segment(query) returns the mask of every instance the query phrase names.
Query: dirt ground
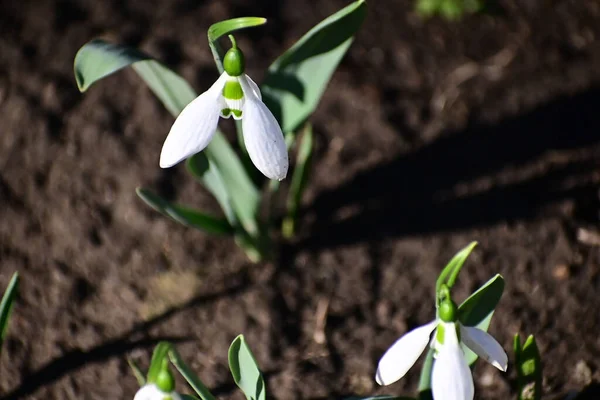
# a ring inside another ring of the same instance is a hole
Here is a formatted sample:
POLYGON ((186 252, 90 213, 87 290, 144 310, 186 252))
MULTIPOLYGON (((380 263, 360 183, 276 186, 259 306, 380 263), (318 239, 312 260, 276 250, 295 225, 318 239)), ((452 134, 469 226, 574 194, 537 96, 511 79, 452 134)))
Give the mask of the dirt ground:
MULTIPOLYGON (((600 260, 598 226, 600 166, 600 1, 501 0, 492 7, 493 14, 472 16, 457 24, 436 19, 424 21, 412 12, 412 1, 370 0, 366 23, 333 80, 313 120, 318 141, 313 176, 304 199, 299 238, 281 245, 278 261, 252 266, 231 240, 210 237, 167 220, 138 201, 133 190, 142 184, 173 199, 218 212, 216 202, 179 167, 164 171, 158 167, 159 150, 173 120, 132 71, 121 72, 80 95, 73 80, 72 63, 78 47, 100 34, 141 47, 186 77, 201 92, 217 77, 205 37, 210 23, 237 16, 254 15, 269 17, 269 25, 236 36, 246 53, 249 72, 259 82, 267 65, 309 28, 347 3, 342 0, 295 0, 254 2, 249 0, 88 1, 84 0, 0 0, 0 287, 5 287, 14 270, 22 274, 22 287, 0 364, 1 399, 125 399, 133 397, 137 384, 126 363, 127 354, 146 366, 154 343, 164 338, 178 341, 183 356, 220 399, 242 399, 227 370, 227 348, 236 334, 245 334, 265 374, 271 399, 341 399, 352 394, 412 394, 416 387, 417 369, 392 387, 376 388, 373 378, 378 358, 400 334, 433 318, 433 285, 437 272, 455 252, 473 239, 480 242, 460 279, 457 294, 459 301, 498 271, 508 284, 490 330, 508 351, 513 333, 535 334, 543 354, 547 400, 600 380, 600 260), (324 320, 316 317, 327 306, 324 320)), ((513 399, 515 370, 502 374, 479 362, 474 371, 478 399, 513 399)))

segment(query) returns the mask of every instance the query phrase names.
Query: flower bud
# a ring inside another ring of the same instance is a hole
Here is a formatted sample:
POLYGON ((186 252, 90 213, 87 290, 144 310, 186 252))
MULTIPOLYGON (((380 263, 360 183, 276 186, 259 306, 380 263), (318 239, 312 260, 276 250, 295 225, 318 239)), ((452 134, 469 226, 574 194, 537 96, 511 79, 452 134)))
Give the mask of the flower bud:
POLYGON ((458 309, 456 305, 451 298, 447 297, 440 303, 438 312, 440 319, 444 322, 455 322, 458 317, 458 309))
POLYGON ((235 40, 232 35, 229 35, 230 39, 232 42, 232 48, 228 50, 223 59, 223 65, 225 72, 229 75, 233 77, 241 76, 245 70, 245 60, 243 52, 238 48, 235 40))

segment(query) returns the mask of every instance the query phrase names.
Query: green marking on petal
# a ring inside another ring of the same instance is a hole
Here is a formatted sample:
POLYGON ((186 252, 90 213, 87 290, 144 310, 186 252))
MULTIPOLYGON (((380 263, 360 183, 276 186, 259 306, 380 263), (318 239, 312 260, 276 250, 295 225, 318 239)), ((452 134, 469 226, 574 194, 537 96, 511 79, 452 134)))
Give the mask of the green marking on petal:
POLYGON ((228 80, 225 85, 223 89, 223 95, 225 99, 230 100, 239 100, 243 98, 244 94, 241 86, 238 80, 228 80))
POLYGON ((233 111, 229 108, 223 108, 221 111, 221 117, 225 118, 229 118, 232 112, 233 111))
POLYGON ((242 111, 240 110, 231 110, 231 111, 236 119, 240 119, 242 116, 242 111))
POLYGON ((445 327, 443 323, 439 323, 436 330, 436 340, 437 344, 442 345, 444 344, 445 334, 445 327))

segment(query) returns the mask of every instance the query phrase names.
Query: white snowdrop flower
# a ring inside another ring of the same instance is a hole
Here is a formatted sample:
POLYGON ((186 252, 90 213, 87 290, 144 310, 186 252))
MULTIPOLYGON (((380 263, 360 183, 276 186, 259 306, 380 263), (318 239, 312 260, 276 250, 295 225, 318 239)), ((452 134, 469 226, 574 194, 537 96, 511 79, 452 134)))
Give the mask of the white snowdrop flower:
POLYGON ((262 101, 261 93, 256 83, 244 73, 244 56, 230 35, 233 46, 226 54, 223 61, 224 72, 211 87, 186 106, 174 123, 164 143, 160 157, 160 168, 168 168, 206 148, 216 131, 219 117, 241 119, 245 146, 254 165, 268 178, 281 180, 286 177, 289 164, 287 149, 282 131, 276 119, 262 101))
POLYGON ((480 357, 489 362, 501 371, 506 371, 507 365, 507 355, 499 343, 488 333, 475 327, 464 326, 457 319, 457 307, 449 297, 442 301, 439 310, 439 318, 425 325, 412 330, 400 338, 388 349, 379 362, 375 379, 379 385, 389 385, 401 379, 415 363, 430 342, 435 351, 435 357, 431 379, 432 392, 434 400, 472 400, 474 396, 474 386, 471 371, 461 347, 461 343, 465 345, 480 357), (434 339, 430 341, 431 335, 435 331, 434 339))
POLYGON ((140 388, 134 396, 134 400, 181 400, 181 396, 177 393, 173 391, 169 392, 164 392, 155 384, 146 384, 140 388))

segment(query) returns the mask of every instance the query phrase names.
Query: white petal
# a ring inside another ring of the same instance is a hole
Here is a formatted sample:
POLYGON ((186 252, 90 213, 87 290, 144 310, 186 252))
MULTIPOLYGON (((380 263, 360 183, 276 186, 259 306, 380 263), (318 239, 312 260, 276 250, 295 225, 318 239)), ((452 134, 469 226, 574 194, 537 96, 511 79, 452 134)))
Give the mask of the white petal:
POLYGON ((166 168, 171 167, 186 158, 203 150, 209 143, 216 130, 217 125, 221 110, 224 106, 224 101, 222 97, 222 91, 228 74, 223 73, 219 79, 205 92, 189 103, 179 115, 173 125, 164 143, 160 157, 160 168, 166 168))
POLYGON ((279 125, 272 113, 253 92, 249 85, 248 80, 242 75, 240 82, 245 95, 245 99, 242 122, 244 141, 249 155, 256 168, 262 172, 265 176, 271 179, 283 180, 286 177, 289 165, 288 153, 283 134, 279 125))
POLYGON ((262 101, 262 96, 260 90, 258 86, 248 75, 244 75, 248 82, 248 84, 255 96, 259 98, 258 99, 262 101))
POLYGON ((166 393, 162 391, 154 384, 146 384, 138 390, 134 397, 134 400, 166 400, 168 397, 172 400, 181 400, 181 396, 176 392, 166 393))
POLYGON ((160 400, 164 397, 164 393, 154 384, 147 384, 140 388, 134 396, 134 400, 160 400))
POLYGON ((464 344, 476 354, 490 363, 501 371, 506 371, 508 359, 506 353, 500 344, 488 333, 475 327, 461 326, 461 339, 464 344))
POLYGON ((439 322, 436 320, 409 332, 397 340, 386 352, 379 361, 375 379, 379 385, 389 385, 401 379, 414 364, 423 352, 429 342, 430 335, 439 322))
POLYGON ((445 328, 444 343, 438 354, 433 366, 432 377, 432 392, 434 400, 473 400, 474 396, 474 386, 471 372, 459 344, 454 323, 446 323, 445 328))

